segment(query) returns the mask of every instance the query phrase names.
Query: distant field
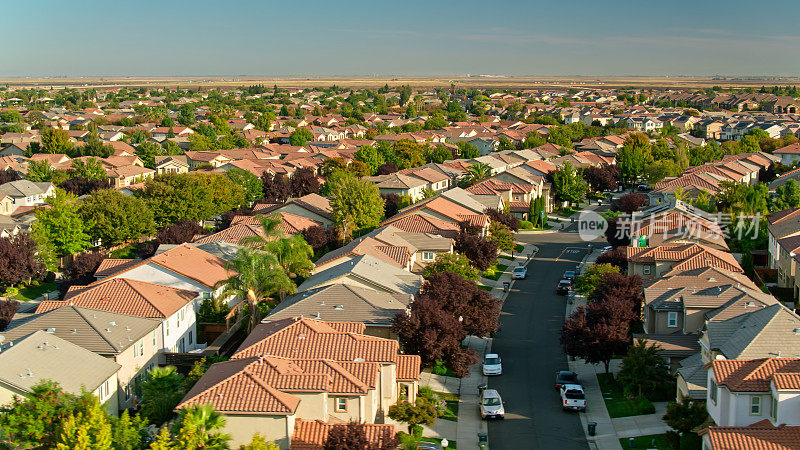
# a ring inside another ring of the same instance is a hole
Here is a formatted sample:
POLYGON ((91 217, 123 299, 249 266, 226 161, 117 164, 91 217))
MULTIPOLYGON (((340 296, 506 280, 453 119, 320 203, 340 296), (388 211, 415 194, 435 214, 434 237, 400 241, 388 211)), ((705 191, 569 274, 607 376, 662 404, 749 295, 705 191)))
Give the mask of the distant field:
POLYGON ((775 78, 739 78, 716 79, 709 77, 587 77, 575 76, 563 77, 362 77, 244 77, 105 77, 67 78, 0 78, 0 84, 8 84, 12 87, 82 87, 109 88, 126 86, 131 87, 226 87, 256 84, 276 85, 281 88, 293 88, 326 87, 335 84, 342 87, 355 88, 369 88, 382 86, 387 83, 391 86, 408 84, 415 88, 427 88, 446 87, 453 83, 462 88, 476 88, 531 89, 544 87, 613 88, 632 86, 639 88, 703 88, 719 85, 727 87, 759 87, 763 85, 789 85, 800 84, 800 78, 795 77, 775 78))

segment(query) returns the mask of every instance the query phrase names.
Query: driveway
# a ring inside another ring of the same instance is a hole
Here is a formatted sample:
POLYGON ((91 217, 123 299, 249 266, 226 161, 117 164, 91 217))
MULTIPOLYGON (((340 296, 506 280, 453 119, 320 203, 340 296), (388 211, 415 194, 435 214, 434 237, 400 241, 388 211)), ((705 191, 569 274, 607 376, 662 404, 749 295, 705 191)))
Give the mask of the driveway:
POLYGON ((564 271, 574 269, 586 254, 586 242, 581 241, 576 233, 557 233, 518 235, 519 240, 537 245, 539 249, 537 256, 529 263, 527 279, 517 281, 505 302, 501 318, 501 329, 493 340, 492 351, 500 354, 503 359, 504 375, 489 378, 489 386, 498 390, 506 403, 506 420, 489 422, 489 446, 493 449, 501 449, 584 450, 588 447, 578 414, 561 411, 560 398, 554 387, 555 371, 568 369, 567 359, 561 349, 559 337, 566 307, 566 297, 555 295, 555 288, 564 271))

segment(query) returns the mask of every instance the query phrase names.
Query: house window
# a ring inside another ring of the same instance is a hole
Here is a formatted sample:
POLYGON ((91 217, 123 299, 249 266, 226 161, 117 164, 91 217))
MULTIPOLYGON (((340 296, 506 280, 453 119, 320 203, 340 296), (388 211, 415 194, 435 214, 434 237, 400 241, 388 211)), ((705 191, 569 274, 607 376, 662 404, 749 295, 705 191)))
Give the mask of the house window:
POLYGON ((645 275, 649 275, 651 271, 651 270, 650 266, 644 266, 643 268, 643 272, 645 275))
POLYGON ((155 348, 157 344, 156 330, 153 330, 151 334, 152 342, 153 347, 155 348))
POLYGON ((771 396, 771 407, 770 416, 773 421, 777 421, 778 401, 778 400, 775 396, 771 396))
POLYGON ((188 336, 188 341, 189 345, 192 345, 193 343, 193 332, 191 331, 189 331, 188 336))
POLYGON ((670 327, 677 327, 678 323, 678 313, 673 311, 672 312, 668 312, 667 322, 667 326, 670 327))
POLYGON ((207 292, 203 292, 202 297, 203 300, 207 300, 211 299, 211 294, 207 292))
POLYGON ((335 401, 336 401, 335 410, 338 412, 346 412, 347 410, 347 398, 343 397, 337 397, 335 401))
POLYGON ((709 391, 709 395, 711 400, 714 405, 716 405, 717 401, 717 383, 712 379, 710 384, 709 391))
POLYGON ((165 320, 165 332, 166 336, 169 336, 169 319, 165 320))
POLYGON ((422 257, 423 261, 430 261, 435 259, 435 253, 433 252, 423 252, 422 257))
POLYGON ((750 398, 750 415, 761 415, 761 397, 756 395, 752 395, 750 398))

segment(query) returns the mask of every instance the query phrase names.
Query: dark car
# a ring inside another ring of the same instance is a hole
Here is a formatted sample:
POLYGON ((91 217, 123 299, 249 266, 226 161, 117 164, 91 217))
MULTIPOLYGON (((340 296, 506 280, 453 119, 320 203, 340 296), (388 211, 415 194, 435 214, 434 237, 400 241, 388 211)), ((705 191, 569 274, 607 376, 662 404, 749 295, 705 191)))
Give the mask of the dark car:
POLYGON ((560 389, 564 385, 579 385, 577 373, 569 371, 558 371, 555 384, 556 389, 560 389))
POLYGON ((556 288, 556 293, 559 295, 568 295, 572 290, 572 281, 568 279, 562 279, 559 283, 556 288))
POLYGON ((577 272, 568 270, 564 272, 563 278, 569 280, 574 280, 576 277, 576 273, 577 272))

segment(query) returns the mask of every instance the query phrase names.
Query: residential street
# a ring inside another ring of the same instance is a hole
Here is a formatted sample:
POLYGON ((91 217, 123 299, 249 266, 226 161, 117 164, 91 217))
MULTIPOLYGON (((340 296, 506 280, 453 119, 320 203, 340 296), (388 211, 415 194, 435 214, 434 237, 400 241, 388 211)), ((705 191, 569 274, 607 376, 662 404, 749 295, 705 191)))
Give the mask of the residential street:
POLYGON ((540 251, 528 265, 527 279, 516 282, 504 305, 501 320, 502 328, 493 340, 492 351, 500 354, 503 359, 504 375, 489 379, 489 387, 497 389, 506 403, 506 418, 502 421, 489 422, 489 446, 494 449, 588 449, 578 413, 561 411, 558 392, 554 389, 555 371, 568 369, 567 358, 563 353, 559 341, 559 332, 564 319, 567 297, 555 295, 555 288, 564 271, 574 269, 586 253, 586 243, 580 240, 577 233, 520 234, 517 240, 537 245, 540 251))

